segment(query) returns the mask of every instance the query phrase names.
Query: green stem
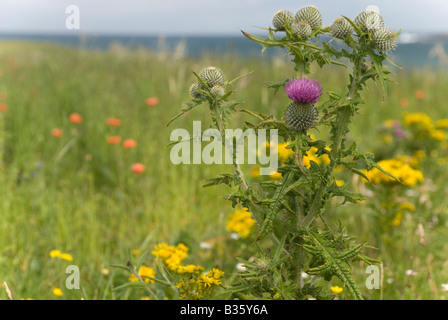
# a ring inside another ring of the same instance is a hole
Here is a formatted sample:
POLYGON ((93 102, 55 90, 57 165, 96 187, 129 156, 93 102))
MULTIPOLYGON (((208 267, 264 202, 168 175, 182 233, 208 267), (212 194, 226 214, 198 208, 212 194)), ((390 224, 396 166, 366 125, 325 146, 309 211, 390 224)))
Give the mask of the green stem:
MULTIPOLYGON (((323 199, 326 189, 331 181, 335 169, 339 163, 340 152, 342 145, 342 141, 345 136, 346 128, 353 114, 351 105, 346 105, 338 107, 342 110, 337 113, 337 117, 335 121, 336 125, 336 129, 334 135, 334 139, 330 156, 331 161, 325 173, 324 177, 318 190, 316 193, 308 213, 304 220, 303 226, 307 229, 311 226, 312 223, 323 207, 323 199)), ((354 71, 351 84, 350 85, 350 90, 347 97, 347 100, 352 99, 357 92, 360 78, 360 73, 363 57, 357 54, 353 61, 354 63, 354 71)))

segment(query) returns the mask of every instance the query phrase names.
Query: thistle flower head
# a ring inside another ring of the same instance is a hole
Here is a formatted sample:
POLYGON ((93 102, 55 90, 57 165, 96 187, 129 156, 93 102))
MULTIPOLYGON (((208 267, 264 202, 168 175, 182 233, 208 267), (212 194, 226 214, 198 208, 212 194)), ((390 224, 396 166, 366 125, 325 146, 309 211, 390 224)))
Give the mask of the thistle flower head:
POLYGON ((193 96, 191 97, 197 99, 202 97, 201 93, 200 92, 200 87, 198 83, 193 83, 195 84, 192 84, 189 91, 190 91, 190 95, 193 96))
POLYGON ((320 12, 317 7, 313 6, 308 6, 303 8, 302 8, 296 13, 295 17, 296 21, 306 21, 310 25, 312 30, 314 30, 319 29, 322 25, 322 16, 320 12))
POLYGON ((279 31, 285 31, 285 26, 288 25, 292 25, 294 22, 294 18, 291 12, 290 12, 286 10, 278 10, 274 15, 272 21, 273 27, 279 31))
POLYGON ((365 31, 371 31, 380 28, 384 26, 384 21, 382 17, 378 12, 374 11, 370 11, 364 10, 366 11, 363 11, 355 18, 354 23, 360 27, 365 31))
POLYGON ((211 66, 206 68, 200 72, 199 77, 206 83, 209 88, 211 88, 216 85, 223 85, 224 83, 225 78, 223 74, 219 68, 211 66))
POLYGON ((294 101, 286 109, 284 115, 284 119, 287 126, 293 130, 298 131, 306 131, 312 127, 313 127, 316 121, 317 117, 317 111, 312 104, 303 103, 294 101))
POLYGON ((343 39, 347 37, 349 35, 353 33, 354 29, 352 25, 344 18, 340 17, 335 20, 331 26, 331 32, 332 36, 339 39, 343 39))
POLYGON ((292 27, 292 32, 297 35, 299 35, 302 39, 306 40, 310 38, 311 36, 312 31, 311 27, 308 22, 304 21, 299 21, 295 23, 294 23, 292 27))
POLYGON ((318 101, 322 93, 322 88, 318 81, 312 80, 305 78, 292 78, 285 86, 285 91, 289 98, 297 102, 301 102, 309 104, 313 104, 318 101))
POLYGON ((385 27, 384 27, 377 29, 372 32, 372 41, 375 47, 379 50, 383 52, 387 52, 392 50, 396 48, 397 42, 397 38, 396 34, 389 29, 385 27))

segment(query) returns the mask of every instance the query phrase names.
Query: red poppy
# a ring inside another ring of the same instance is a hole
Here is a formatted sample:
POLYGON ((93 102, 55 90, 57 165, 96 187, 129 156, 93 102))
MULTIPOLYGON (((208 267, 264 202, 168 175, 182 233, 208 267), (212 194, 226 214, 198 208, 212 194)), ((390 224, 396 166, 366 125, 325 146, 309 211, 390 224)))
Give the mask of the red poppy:
POLYGON ((143 173, 145 170, 145 166, 143 164, 139 163, 136 163, 132 164, 131 168, 134 173, 139 174, 143 173))
POLYGON ((110 118, 108 119, 107 119, 106 123, 108 124, 106 125, 113 126, 120 126, 121 124, 121 120, 116 118, 110 118))
POLYGON ((69 121, 75 124, 79 124, 82 123, 83 119, 81 115, 77 113, 71 113, 69 117, 69 121))
POLYGON ((53 128, 51 132, 52 136, 57 137, 55 138, 60 138, 63 134, 62 130, 58 128, 53 128))
POLYGON ((159 103, 159 99, 156 97, 151 97, 146 99, 146 104, 150 106, 153 106, 158 104, 159 103))
POLYGON ((135 140, 131 139, 128 139, 123 142, 123 148, 128 149, 135 148, 137 146, 137 142, 135 140))
POLYGON ((121 137, 119 136, 112 136, 107 138, 108 143, 112 145, 118 145, 120 143, 121 139, 121 137))

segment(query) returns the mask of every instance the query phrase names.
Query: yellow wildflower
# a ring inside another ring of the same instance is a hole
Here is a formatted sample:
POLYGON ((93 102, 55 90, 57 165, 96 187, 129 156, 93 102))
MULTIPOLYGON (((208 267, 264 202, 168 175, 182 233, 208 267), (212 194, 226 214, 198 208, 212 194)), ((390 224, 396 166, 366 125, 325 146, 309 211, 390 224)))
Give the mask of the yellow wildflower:
POLYGON ((240 237, 244 238, 248 237, 252 230, 255 224, 255 220, 251 218, 251 213, 245 209, 236 209, 229 217, 226 227, 228 231, 236 232, 240 237))
POLYGON ((58 257, 62 254, 60 250, 51 250, 49 254, 51 258, 52 257, 53 258, 58 257))
POLYGON ((444 141, 446 139, 446 135, 444 131, 435 129, 435 130, 430 131, 430 137, 436 140, 440 141, 444 141))
MULTIPOLYGON (((408 164, 398 159, 390 159, 386 160, 378 161, 378 165, 384 170, 388 172, 399 179, 404 185, 409 186, 413 186, 418 183, 423 181, 423 173, 419 170, 414 169, 408 164)), ((383 173, 379 169, 374 168, 369 171, 363 171, 366 175, 373 184, 386 183, 398 183, 395 179, 383 173)))
POLYGON ((340 187, 344 185, 345 183, 345 181, 343 180, 337 179, 336 181, 336 185, 340 187))
POLYGON ((59 288, 53 288, 52 291, 54 296, 60 297, 63 296, 63 293, 61 289, 59 288))
POLYGON ((287 145, 288 147, 289 143, 283 143, 278 145, 278 157, 280 161, 285 162, 291 157, 294 153, 291 148, 287 148, 287 145))
POLYGON ((170 265, 179 265, 188 255, 188 248, 184 244, 180 243, 176 246, 171 246, 165 243, 161 243, 156 245, 154 250, 152 252, 153 255, 162 260, 165 264, 170 265))
POLYGON ((59 255, 59 259, 60 258, 67 261, 73 261, 73 259, 72 255, 71 255, 67 253, 63 253, 59 255))
POLYGON ((429 132, 433 130, 434 129, 434 125, 432 120, 427 114, 421 113, 413 113, 409 114, 404 115, 404 124, 408 126, 412 126, 420 130, 429 132))
POLYGON ((331 288, 330 288, 333 293, 338 294, 342 293, 344 289, 342 287, 336 286, 331 286, 331 288))
POLYGON ((400 203, 399 206, 400 209, 405 210, 411 211, 415 211, 415 207, 412 203, 406 202, 402 203, 400 203))
POLYGON ((276 171, 273 171, 269 176, 270 178, 274 180, 278 180, 282 179, 282 174, 276 171))
POLYGON ((102 274, 106 276, 110 274, 110 270, 106 268, 103 268, 101 271, 102 274))
POLYGON ((395 216, 391 223, 394 226, 399 226, 401 223, 403 214, 401 212, 397 212, 395 215, 395 216))
POLYGON ((447 129, 448 127, 448 119, 440 119, 436 121, 436 125, 435 123, 437 129, 447 129))
MULTIPOLYGON (((155 282, 147 277, 154 278, 155 276, 155 270, 149 267, 142 265, 140 268, 138 273, 141 278, 147 283, 151 281, 151 283, 153 283, 155 282)), ((135 282, 140 280, 133 274, 132 273, 128 281, 135 282)))

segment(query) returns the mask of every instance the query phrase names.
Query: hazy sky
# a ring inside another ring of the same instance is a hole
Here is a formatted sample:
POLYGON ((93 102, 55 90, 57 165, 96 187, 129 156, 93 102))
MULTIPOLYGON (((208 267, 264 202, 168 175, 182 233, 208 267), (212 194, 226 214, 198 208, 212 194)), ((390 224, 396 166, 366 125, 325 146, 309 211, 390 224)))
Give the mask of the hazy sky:
POLYGON ((155 34, 174 35, 197 34, 238 34, 241 29, 251 32, 256 32, 255 26, 267 27, 271 25, 271 19, 274 12, 279 9, 287 9, 294 13, 302 7, 311 4, 315 5, 322 11, 325 27, 341 14, 353 18, 369 5, 377 5, 387 25, 393 30, 432 32, 448 32, 448 0, 311 0, 307 1, 293 0, 146 0, 0 0, 0 33, 20 32, 25 33, 77 33, 73 30, 67 30, 65 23, 68 14, 64 11, 68 5, 77 5, 80 10, 80 31, 88 33, 155 34))

